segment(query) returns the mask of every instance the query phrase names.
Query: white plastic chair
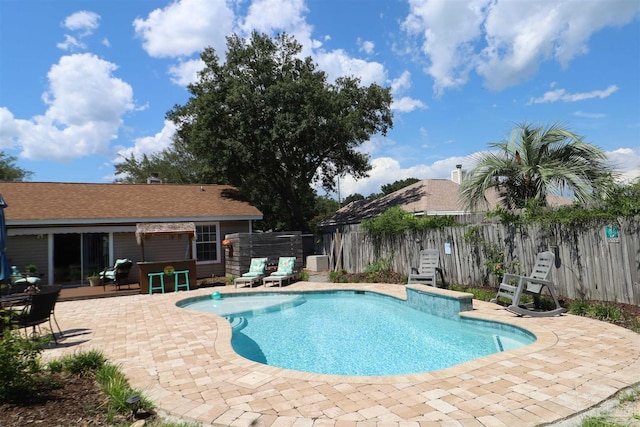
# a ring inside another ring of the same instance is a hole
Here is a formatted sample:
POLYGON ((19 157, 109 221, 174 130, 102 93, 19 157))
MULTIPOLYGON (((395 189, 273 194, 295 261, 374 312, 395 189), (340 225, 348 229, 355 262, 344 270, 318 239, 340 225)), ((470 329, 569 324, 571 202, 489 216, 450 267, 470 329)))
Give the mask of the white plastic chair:
POLYGON ((424 284, 436 287, 437 285, 437 274, 442 272, 440 271, 439 264, 440 255, 438 249, 425 249, 420 251, 419 268, 412 267, 411 272, 409 275, 407 284, 424 284))
POLYGON ((505 309, 521 316, 527 316, 545 317, 558 315, 567 311, 560 304, 556 295, 553 283, 548 278, 555 260, 555 256, 553 252, 548 251, 537 254, 536 261, 530 276, 523 276, 512 274, 505 274, 499 288, 496 297, 490 301, 497 303, 500 297, 507 299, 512 303, 505 309), (555 304, 556 308, 551 310, 541 311, 537 309, 539 298, 546 287, 555 304), (521 304, 520 300, 523 294, 533 295, 534 303, 521 304))

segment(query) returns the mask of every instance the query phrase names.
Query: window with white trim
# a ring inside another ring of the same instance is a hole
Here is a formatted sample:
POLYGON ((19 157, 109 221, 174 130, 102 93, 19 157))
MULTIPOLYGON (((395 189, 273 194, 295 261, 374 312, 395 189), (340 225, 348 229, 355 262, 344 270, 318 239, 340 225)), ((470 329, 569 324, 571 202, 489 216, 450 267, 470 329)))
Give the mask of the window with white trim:
POLYGON ((197 239, 195 243, 196 249, 195 251, 196 255, 196 260, 199 262, 210 262, 219 261, 219 257, 218 228, 218 224, 202 224, 196 226, 197 239))

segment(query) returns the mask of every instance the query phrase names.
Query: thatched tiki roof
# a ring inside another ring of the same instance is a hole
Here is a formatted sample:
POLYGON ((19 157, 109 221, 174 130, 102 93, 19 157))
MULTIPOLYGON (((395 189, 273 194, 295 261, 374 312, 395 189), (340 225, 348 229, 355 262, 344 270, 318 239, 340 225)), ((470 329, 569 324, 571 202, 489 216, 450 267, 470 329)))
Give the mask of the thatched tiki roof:
POLYGON ((193 239, 197 239, 196 228, 194 222, 181 222, 177 223, 140 223, 136 224, 136 239, 138 244, 141 245, 142 251, 142 261, 145 262, 144 247, 144 240, 148 239, 154 236, 167 235, 189 235, 190 242, 193 239))

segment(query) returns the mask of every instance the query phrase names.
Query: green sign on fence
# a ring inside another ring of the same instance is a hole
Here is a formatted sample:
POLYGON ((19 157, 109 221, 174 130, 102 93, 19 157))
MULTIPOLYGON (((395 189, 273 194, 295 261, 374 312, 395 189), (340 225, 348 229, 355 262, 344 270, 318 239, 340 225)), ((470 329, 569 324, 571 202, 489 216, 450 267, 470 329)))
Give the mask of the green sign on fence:
POLYGON ((619 227, 615 225, 611 225, 613 226, 607 226, 605 227, 605 231, 606 237, 608 242, 612 243, 616 243, 620 241, 619 236, 619 227))

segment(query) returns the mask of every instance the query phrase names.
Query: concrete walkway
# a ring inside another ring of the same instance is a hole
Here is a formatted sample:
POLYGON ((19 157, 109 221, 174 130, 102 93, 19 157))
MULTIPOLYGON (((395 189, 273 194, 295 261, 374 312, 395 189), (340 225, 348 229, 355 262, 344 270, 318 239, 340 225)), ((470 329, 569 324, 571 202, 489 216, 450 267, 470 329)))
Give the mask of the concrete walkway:
POLYGON ((249 288, 218 287, 161 295, 139 295, 78 301, 62 301, 56 307, 56 316, 66 336, 57 347, 45 351, 45 358, 54 358, 81 350, 100 349, 111 362, 119 364, 133 386, 140 389, 156 404, 160 413, 206 425, 248 426, 257 419, 260 426, 368 427, 469 426, 532 426, 559 421, 594 406, 621 390, 640 382, 640 335, 607 323, 571 315, 551 318, 518 318, 497 305, 474 300, 474 310, 468 316, 499 321, 524 327, 537 335, 537 341, 527 347, 488 356, 450 368, 428 373, 388 377, 357 377, 314 374, 285 370, 256 363, 238 356, 231 348, 231 327, 223 317, 177 308, 175 303, 184 298, 210 294, 215 291, 223 293, 293 290, 350 289, 369 290, 405 298, 405 287, 400 285, 299 282, 283 288, 249 288))

